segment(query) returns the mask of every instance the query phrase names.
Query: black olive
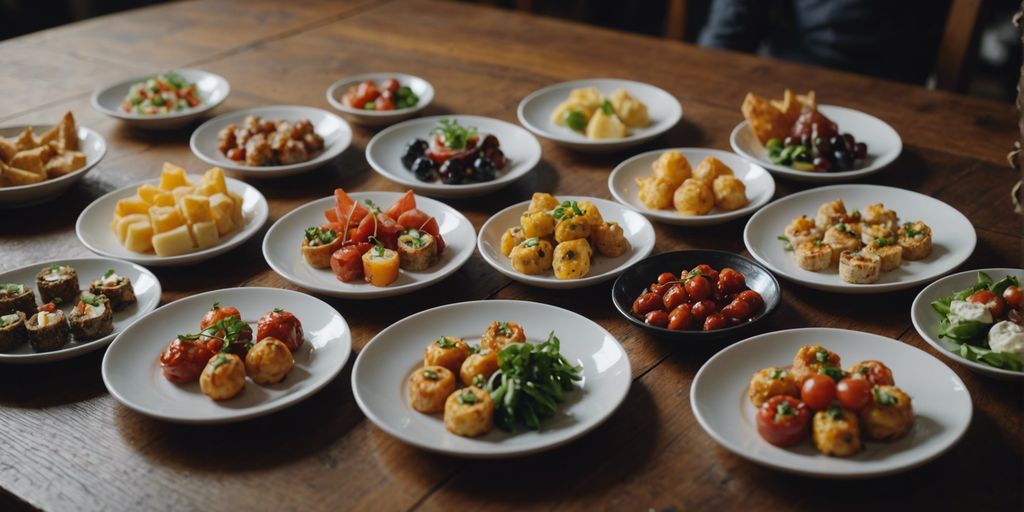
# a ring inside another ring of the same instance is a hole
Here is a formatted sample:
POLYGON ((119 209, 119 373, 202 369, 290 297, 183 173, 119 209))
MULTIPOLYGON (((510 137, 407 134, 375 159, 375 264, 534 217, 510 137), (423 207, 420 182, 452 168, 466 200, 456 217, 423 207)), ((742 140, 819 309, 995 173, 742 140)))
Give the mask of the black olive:
POLYGON ((483 149, 492 148, 498 148, 500 144, 497 138, 493 135, 487 135, 483 140, 480 147, 483 149))
POLYGON ((504 153, 496 147, 485 148, 482 152, 485 156, 493 162, 497 170, 503 170, 506 166, 507 162, 504 153))
POLYGON ((497 166, 491 159, 481 155, 473 161, 474 176, 474 180, 480 182, 491 181, 495 179, 497 174, 497 166))
POLYGON ((416 160, 424 155, 428 148, 428 143, 421 139, 414 139, 408 142, 403 153, 401 160, 406 169, 412 170, 416 160))
POLYGON ((429 157, 421 156, 414 160, 411 171, 415 174, 416 178, 422 181, 432 181, 435 177, 435 166, 433 161, 429 157))
POLYGON ((449 159, 442 164, 438 172, 443 183, 448 184, 458 184, 462 182, 466 176, 465 167, 462 161, 458 159, 449 159))

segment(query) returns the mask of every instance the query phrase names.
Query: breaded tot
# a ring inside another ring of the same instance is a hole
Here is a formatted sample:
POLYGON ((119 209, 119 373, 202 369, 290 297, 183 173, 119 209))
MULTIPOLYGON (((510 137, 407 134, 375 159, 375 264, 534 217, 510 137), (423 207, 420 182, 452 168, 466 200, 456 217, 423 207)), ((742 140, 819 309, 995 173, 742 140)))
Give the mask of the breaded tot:
POLYGON ((413 372, 409 379, 409 394, 411 406, 417 411, 429 414, 441 412, 444 410, 446 399, 455 391, 456 385, 454 374, 448 369, 442 366, 426 366, 413 372))
POLYGON ((846 222, 848 218, 848 213, 842 198, 837 198, 836 200, 822 204, 816 213, 815 222, 820 231, 824 231, 836 224, 846 222))
POLYGON ((559 201, 550 194, 541 192, 535 192, 531 199, 529 210, 551 210, 555 208, 559 205, 559 201))
POLYGON ((747 197, 744 183, 740 179, 730 175, 721 175, 716 177, 712 185, 716 206, 721 209, 730 211, 745 207, 749 202, 747 197))
POLYGON ((673 203, 673 194, 676 190, 676 186, 666 179, 653 176, 648 176, 641 178, 637 178, 636 182, 639 188, 639 198, 648 208, 655 209, 667 209, 671 207, 673 203))
POLYGON ((499 352, 506 346, 512 343, 526 343, 526 339, 524 330, 522 326, 516 322, 504 321, 493 321, 483 333, 481 341, 481 346, 483 349, 495 352, 499 352))
POLYGON ((861 243, 860 236, 848 225, 844 223, 838 223, 827 229, 823 235, 822 242, 832 247, 832 264, 838 263, 840 255, 843 251, 856 251, 861 248, 861 243))
POLYGON ((841 368, 840 356, 819 345, 803 346, 798 352, 794 358, 790 373, 794 381, 798 386, 802 384, 804 380, 812 375, 818 374, 821 368, 841 368))
POLYGON ((470 351, 468 344, 460 338, 449 336, 444 336, 431 343, 424 349, 424 366, 441 366, 446 368, 454 374, 458 373, 462 364, 468 356, 470 351))
POLYGON ((703 180, 691 178, 685 181, 673 194, 673 205, 679 214, 685 216, 696 216, 703 215, 711 211, 714 206, 714 194, 710 186, 703 180))
POLYGON ((685 181, 693 176, 693 171, 686 157, 677 151, 665 151, 652 164, 653 175, 671 183, 673 186, 677 187, 685 181))
POLYGON ((880 271, 889 271, 897 268, 901 265, 903 249, 890 239, 884 238, 877 238, 866 245, 863 249, 864 252, 877 255, 880 260, 880 271))
POLYGON ((730 168, 718 159, 712 156, 708 156, 701 161, 693 171, 693 177, 704 181, 710 186, 717 177, 725 175, 731 176, 734 174, 731 168, 730 168))
POLYGON ((552 243, 546 239, 534 238, 528 238, 514 248, 510 253, 511 265, 517 271, 524 274, 533 275, 537 275, 545 273, 552 268, 552 264, 554 256, 554 248, 552 243))
POLYGON ((862 215, 862 221, 866 224, 874 225, 875 224, 881 224, 895 231, 899 226, 899 220, 895 211, 886 209, 883 203, 867 205, 862 215))
POLYGON ((540 237, 544 237, 555 234, 555 222, 549 210, 541 209, 529 209, 521 215, 520 222, 524 235, 528 238, 540 237))
POLYGON ((518 226, 505 230, 501 238, 500 245, 501 252, 504 256, 509 257, 512 250, 526 239, 526 237, 521 227, 518 226))
POLYGON ((482 388, 486 382, 499 368, 498 352, 494 351, 487 351, 489 352, 470 354, 462 364, 459 375, 462 382, 465 386, 476 385, 482 388))
POLYGON ((759 408, 769 399, 775 396, 782 395, 800 398, 799 388, 789 372, 782 368, 772 367, 763 369, 753 374, 748 389, 748 395, 754 406, 759 408))
POLYGON ((489 394, 481 388, 475 386, 471 386, 460 390, 457 390, 450 394, 445 403, 444 412, 444 423, 447 430, 458 435, 468 437, 477 437, 491 431, 493 427, 494 404, 489 394))
POLYGON ((591 232, 591 240, 596 251, 603 256, 610 257, 616 257, 621 255, 628 251, 630 246, 629 242, 625 237, 622 227, 617 222, 607 222, 599 225, 594 226, 591 232))
POLYGON ((556 279, 577 279, 585 277, 589 273, 591 256, 593 251, 586 239, 577 239, 559 243, 555 248, 552 265, 556 279))
POLYGON ((583 212, 583 216, 591 226, 599 225, 604 223, 603 217, 598 207, 593 203, 586 200, 582 200, 577 203, 577 207, 583 212))
POLYGON ((871 394, 872 398, 871 403, 859 412, 865 437, 874 440, 895 440, 905 435, 912 428, 914 421, 914 415, 910 397, 900 389, 894 386, 883 385, 874 387, 871 394))
POLYGON ((822 453, 829 456, 844 457, 852 456, 858 453, 864 448, 860 436, 860 427, 857 416, 852 412, 837 406, 833 406, 828 409, 819 411, 814 416, 812 426, 812 440, 816 448, 822 453))
POLYGON ((582 216, 565 216, 557 222, 554 235, 556 241, 560 243, 567 241, 588 238, 591 234, 591 225, 588 219, 582 216))

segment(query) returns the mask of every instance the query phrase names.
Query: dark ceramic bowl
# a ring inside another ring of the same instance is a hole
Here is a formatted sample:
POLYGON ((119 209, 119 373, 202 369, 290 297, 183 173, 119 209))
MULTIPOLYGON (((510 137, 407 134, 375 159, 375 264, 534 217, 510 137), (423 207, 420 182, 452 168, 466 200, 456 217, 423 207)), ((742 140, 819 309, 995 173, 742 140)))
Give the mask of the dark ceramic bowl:
POLYGON ((640 261, 623 272, 617 279, 612 288, 612 300, 618 311, 628 320, 652 334, 676 340, 707 341, 728 338, 737 339, 753 329, 755 325, 774 313, 781 301, 781 289, 779 283, 770 271, 760 264, 739 255, 727 252, 710 250, 689 250, 658 254, 640 261), (653 326, 634 316, 631 311, 633 302, 664 272, 678 273, 685 269, 690 269, 704 262, 718 271, 727 266, 744 274, 747 287, 759 293, 765 301, 765 308, 750 320, 742 324, 713 331, 682 331, 653 326))

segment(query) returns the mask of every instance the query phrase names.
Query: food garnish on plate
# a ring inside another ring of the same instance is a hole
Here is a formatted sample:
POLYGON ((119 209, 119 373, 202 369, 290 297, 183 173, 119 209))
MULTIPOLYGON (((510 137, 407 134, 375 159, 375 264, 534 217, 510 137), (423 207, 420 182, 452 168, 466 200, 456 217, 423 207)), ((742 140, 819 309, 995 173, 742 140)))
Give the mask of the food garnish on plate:
POLYGON ((700 264, 689 270, 683 270, 678 276, 670 271, 659 275, 656 280, 637 297, 632 306, 632 315, 650 325, 675 330, 697 330, 710 331, 735 326, 753 320, 765 307, 764 298, 757 292, 746 287, 746 277, 740 272, 728 267, 716 270, 707 264, 700 264))
POLYGON ((631 129, 647 127, 650 123, 647 106, 640 100, 630 95, 626 89, 620 88, 606 97, 595 87, 571 89, 568 99, 556 107, 551 115, 551 122, 582 134, 593 140, 628 138, 631 129))
POLYGON ((422 181, 433 181, 438 178, 442 183, 452 185, 493 181, 501 171, 507 167, 508 161, 500 148, 500 141, 492 134, 480 135, 475 127, 461 126, 456 119, 442 119, 430 133, 429 142, 419 138, 409 141, 401 157, 402 165, 422 181))
POLYGON ((79 142, 77 126, 73 114, 69 111, 62 118, 60 122, 39 136, 35 135, 31 127, 26 128, 15 138, 0 137, 0 187, 9 187, 27 185, 61 177, 86 166, 86 155, 79 150, 79 142))
POLYGON ((691 168, 689 161, 679 151, 665 151, 652 165, 652 175, 635 179, 639 189, 639 199, 649 208, 658 210, 673 208, 682 216, 698 216, 708 214, 715 208, 726 211, 730 211, 745 207, 749 203, 744 182, 735 176, 732 169, 713 156, 708 156, 699 163, 696 168, 691 168))
POLYGON ((342 103, 348 107, 370 111, 390 111, 406 109, 416 106, 419 102, 419 97, 407 86, 402 86, 396 78, 388 78, 379 86, 372 80, 366 80, 358 84, 350 86, 341 99, 342 103))
POLYGON ((221 129, 218 135, 218 150, 230 160, 248 166, 272 166, 296 164, 312 160, 324 149, 325 140, 315 132, 315 127, 308 119, 298 120, 269 120, 253 115, 246 117, 242 125, 230 124, 221 129))
POLYGON ((184 111, 195 107, 203 103, 197 92, 196 84, 190 82, 178 73, 174 71, 168 71, 154 77, 148 78, 131 86, 120 107, 122 112, 147 115, 165 114, 184 111))
POLYGON ((939 321, 939 336, 951 340, 960 346, 959 354, 966 359, 1002 369, 1016 371, 1024 371, 1024 311, 1022 307, 1022 294, 1019 279, 1009 274, 996 282, 984 272, 979 272, 975 285, 932 302, 931 306, 941 317, 939 321))

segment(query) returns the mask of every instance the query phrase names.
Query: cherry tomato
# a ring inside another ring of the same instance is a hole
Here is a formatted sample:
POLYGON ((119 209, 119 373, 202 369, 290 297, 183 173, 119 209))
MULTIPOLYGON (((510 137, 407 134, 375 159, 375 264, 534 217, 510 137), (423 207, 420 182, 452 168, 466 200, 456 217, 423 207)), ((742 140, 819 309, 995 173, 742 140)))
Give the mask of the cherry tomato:
POLYGON ((695 267, 691 272, 699 271, 701 275, 706 277, 709 281, 709 283, 716 283, 719 278, 719 272, 713 269, 710 265, 706 264, 700 264, 695 267))
POLYGON ((751 311, 755 313, 761 310, 764 306, 764 300, 758 292, 751 290, 744 290, 736 295, 736 298, 748 303, 751 305, 751 311))
POLYGON ((836 388, 837 396, 842 407, 853 411, 858 412, 872 402, 872 398, 871 393, 872 385, 868 380, 853 378, 845 378, 839 382, 836 388))
POLYGON ((376 98, 375 105, 376 105, 375 110, 380 111, 389 111, 394 110, 394 102, 392 98, 383 96, 376 98))
POLYGON ((852 368, 850 378, 865 380, 874 386, 889 385, 894 385, 894 380, 892 371, 885 365, 879 361, 871 360, 867 360, 859 363, 852 368))
POLYGON ((669 272, 666 272, 659 275, 657 279, 657 284, 665 284, 671 281, 675 281, 676 279, 675 275, 669 272))
POLYGON ((703 329, 705 331, 709 331, 721 329, 729 327, 729 322, 723 314, 719 313, 713 313, 704 320, 703 329))
POLYGON ((993 317, 994 318, 1000 317, 1005 313, 1006 305, 1002 298, 996 295, 992 292, 988 290, 980 290, 969 297, 966 301, 985 305, 993 317))
POLYGON ((288 347, 290 351, 295 352, 302 344, 304 339, 302 327, 300 321, 291 313, 278 308, 266 314, 259 319, 257 325, 257 340, 262 340, 267 337, 274 337, 281 341, 288 347))
POLYGON ((651 293, 655 293, 661 296, 673 285, 663 284, 652 283, 649 288, 651 293))
POLYGON ((732 318, 743 320, 750 318, 752 311, 752 307, 749 303, 737 298, 722 308, 721 312, 726 316, 732 318))
POLYGON ((687 302, 687 295, 684 286, 679 284, 673 284, 663 295, 663 303, 665 311, 672 311, 679 305, 687 302))
POLYGON ((716 312, 717 307, 713 301, 705 299, 693 304, 691 309, 691 313, 695 321, 699 322, 703 322, 707 317, 716 312))
POLYGON ((668 328, 674 330, 689 330, 693 328, 694 319, 691 313, 691 305, 683 303, 673 309, 669 316, 668 328))
POLYGON ((167 380, 177 383, 185 383, 197 381, 210 358, 215 355, 216 351, 212 350, 204 343, 194 340, 174 339, 160 356, 160 362, 163 374, 167 380))
POLYGON ((647 313, 644 319, 645 323, 653 326, 662 327, 667 327, 669 323, 669 316, 664 310, 655 310, 647 313))
POLYGON ((1002 297, 1007 305, 1013 308, 1017 308, 1021 306, 1022 298, 1022 291, 1018 286, 1010 285, 1003 291, 1002 297))
POLYGON ((690 301, 698 301, 706 299, 712 295, 712 290, 709 281, 700 276, 695 276, 693 277, 689 277, 685 284, 686 291, 690 301))
POLYGON ((724 293, 735 293, 744 289, 746 285, 743 274, 731 268, 723 268, 719 275, 717 283, 720 291, 724 293))
POLYGON ((828 376, 819 374, 815 374, 807 378, 803 383, 801 387, 801 398, 806 405, 814 410, 822 410, 828 407, 836 399, 837 389, 836 382, 828 376))
POLYGON ((632 309, 633 313, 638 316, 643 316, 652 311, 659 309, 663 306, 662 299, 658 294, 652 293, 644 293, 637 298, 633 304, 632 309))
POLYGON ((370 101, 374 101, 380 95, 380 91, 375 83, 371 80, 367 80, 360 84, 359 85, 355 94, 355 102, 360 102, 364 104, 370 101))
POLYGON ((234 307, 222 307, 219 303, 215 302, 209 311, 207 311, 202 320, 199 326, 199 330, 203 330, 215 323, 228 317, 235 317, 241 320, 241 315, 238 309, 234 307))
POLYGON ((766 442, 781 447, 792 445, 800 441, 806 436, 810 422, 811 416, 810 411, 806 405, 798 399, 788 396, 779 395, 769 399, 759 409, 756 417, 757 431, 766 442))
POLYGON ((389 78, 383 82, 383 89, 393 94, 397 92, 400 86, 399 82, 393 78, 389 78))
POLYGON ((229 159, 236 161, 241 161, 245 160, 246 153, 244 148, 233 148, 229 149, 226 155, 229 159))

